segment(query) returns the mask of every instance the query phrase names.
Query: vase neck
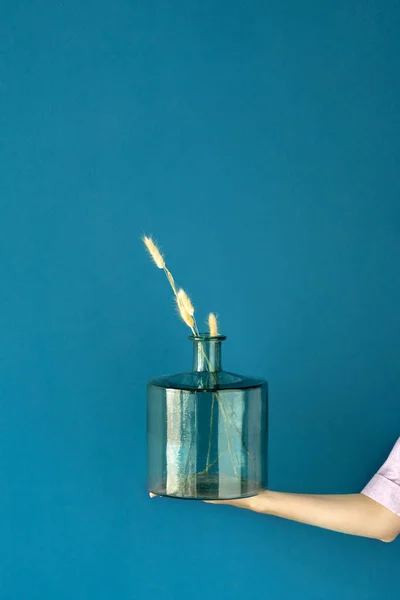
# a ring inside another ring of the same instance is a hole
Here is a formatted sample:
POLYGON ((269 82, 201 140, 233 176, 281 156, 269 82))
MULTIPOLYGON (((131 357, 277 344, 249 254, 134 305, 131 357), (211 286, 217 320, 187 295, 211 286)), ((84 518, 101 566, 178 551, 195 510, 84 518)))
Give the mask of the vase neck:
POLYGON ((212 337, 200 334, 199 336, 191 336, 193 343, 193 370, 199 372, 205 371, 214 372, 222 370, 221 353, 221 346, 224 336, 220 336, 212 337))

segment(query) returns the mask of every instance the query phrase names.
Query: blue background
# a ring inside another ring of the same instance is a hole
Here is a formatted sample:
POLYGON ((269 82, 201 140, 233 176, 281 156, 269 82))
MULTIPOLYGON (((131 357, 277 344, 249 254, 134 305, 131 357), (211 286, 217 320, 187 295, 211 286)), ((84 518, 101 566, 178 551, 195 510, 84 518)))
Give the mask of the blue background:
POLYGON ((275 1, 239 1, 16 0, 0 4, 0 285, 1 370, 0 469, 0 596, 2 600, 177 599, 393 599, 398 597, 399 542, 388 544, 345 536, 228 507, 158 499, 149 501, 145 484, 145 383, 152 376, 183 370, 192 363, 186 327, 175 316, 167 282, 144 254, 140 234, 153 233, 161 244, 176 279, 191 293, 201 322, 210 310, 218 311, 225 335, 224 362, 227 369, 266 377, 271 385, 270 484, 275 490, 338 493, 357 492, 380 465, 400 433, 400 294, 399 273, 400 239, 400 5, 395 0, 275 1))

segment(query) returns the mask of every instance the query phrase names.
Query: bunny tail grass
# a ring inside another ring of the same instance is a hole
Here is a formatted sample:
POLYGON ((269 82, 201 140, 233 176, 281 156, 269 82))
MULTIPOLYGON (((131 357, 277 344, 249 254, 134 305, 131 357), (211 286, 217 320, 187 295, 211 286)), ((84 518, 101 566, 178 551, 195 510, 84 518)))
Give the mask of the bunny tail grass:
POLYGON ((214 337, 219 335, 218 334, 218 322, 216 317, 214 313, 210 313, 208 317, 208 323, 210 336, 214 337))
POLYGON ((188 295, 182 288, 180 288, 177 294, 178 301, 179 305, 182 305, 185 309, 188 314, 193 317, 195 311, 189 296, 188 295))
POLYGON ((193 316, 189 314, 184 306, 180 303, 178 297, 177 300, 177 304, 179 313, 182 319, 187 326, 191 329, 193 333, 195 333, 194 328, 195 322, 193 316))
POLYGON ((179 313, 182 319, 188 327, 192 330, 193 334, 198 333, 196 322, 194 315, 194 307, 187 293, 182 289, 178 290, 174 278, 166 265, 165 260, 159 249, 150 236, 143 236, 142 239, 151 257, 158 268, 164 270, 167 279, 174 293, 179 313))
POLYGON ((143 236, 143 241, 151 257, 156 265, 160 269, 165 269, 165 263, 164 258, 156 245, 153 241, 151 237, 143 236))

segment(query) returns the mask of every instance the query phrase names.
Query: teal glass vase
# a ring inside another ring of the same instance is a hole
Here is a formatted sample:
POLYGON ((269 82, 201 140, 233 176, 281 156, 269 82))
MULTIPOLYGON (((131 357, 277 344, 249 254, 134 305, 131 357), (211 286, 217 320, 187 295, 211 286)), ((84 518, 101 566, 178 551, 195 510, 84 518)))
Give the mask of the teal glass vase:
POLYGON ((148 382, 147 397, 148 490, 157 495, 187 499, 210 500, 234 499, 256 495, 267 487, 267 456, 268 394, 267 382, 262 379, 242 376, 222 370, 221 359, 221 346, 226 336, 219 335, 214 337, 204 334, 190 336, 194 351, 193 369, 188 372, 155 378, 148 382))

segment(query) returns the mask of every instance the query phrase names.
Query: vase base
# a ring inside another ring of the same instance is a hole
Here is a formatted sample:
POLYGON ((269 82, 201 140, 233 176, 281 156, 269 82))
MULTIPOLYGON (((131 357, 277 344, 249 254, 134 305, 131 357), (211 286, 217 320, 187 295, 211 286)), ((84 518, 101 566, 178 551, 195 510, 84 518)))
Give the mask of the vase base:
POLYGON ((170 482, 164 481, 148 490, 155 495, 181 499, 200 500, 231 500, 240 498, 244 498, 256 495, 264 490, 266 486, 256 481, 233 476, 229 476, 219 473, 200 473, 184 477, 180 477, 178 481, 170 482))

